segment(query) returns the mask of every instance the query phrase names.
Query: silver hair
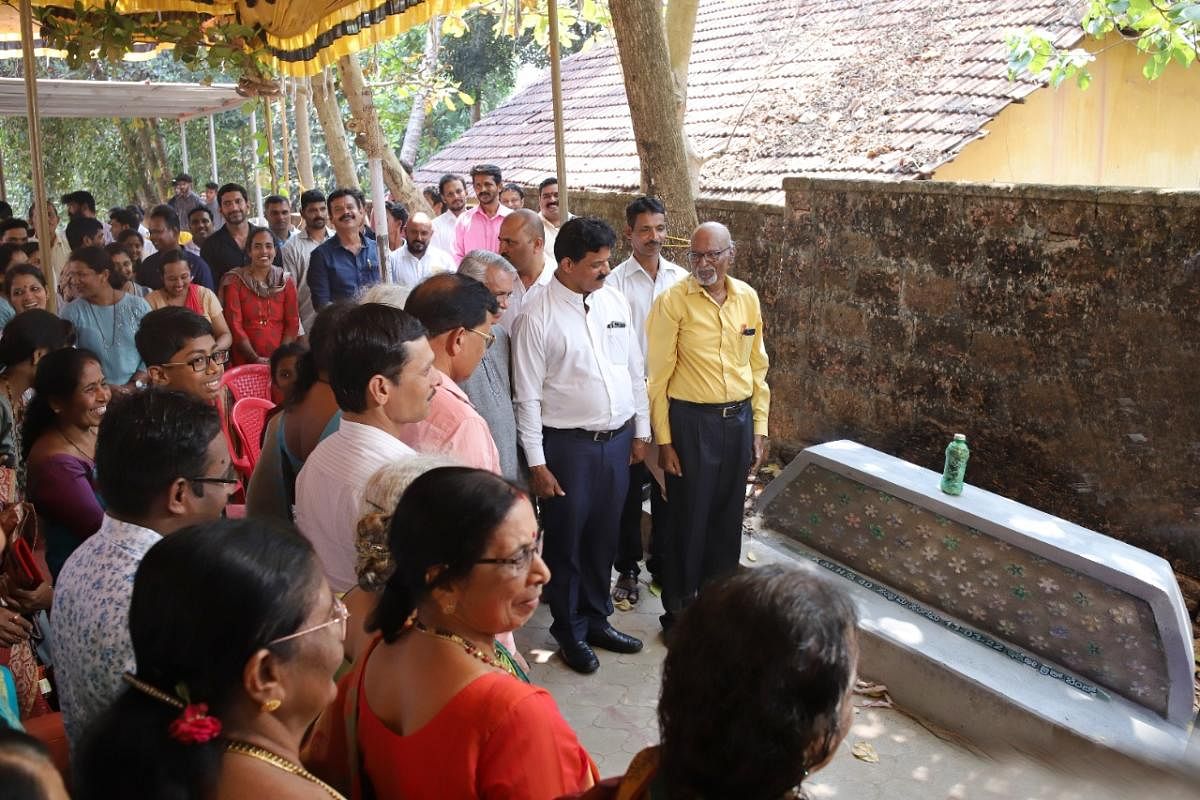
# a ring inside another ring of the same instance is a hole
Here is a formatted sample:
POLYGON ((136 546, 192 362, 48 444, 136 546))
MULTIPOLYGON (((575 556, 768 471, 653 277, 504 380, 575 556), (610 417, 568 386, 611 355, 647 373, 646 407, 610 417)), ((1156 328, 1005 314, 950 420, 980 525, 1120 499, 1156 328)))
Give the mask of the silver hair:
POLYGON ((358 297, 358 303, 377 303, 394 307, 403 310, 412 287, 395 284, 376 283, 363 290, 358 297))
POLYGON ((506 259, 497 253, 481 249, 469 251, 458 266, 458 273, 471 278, 481 283, 486 283, 487 268, 495 268, 507 273, 516 274, 518 270, 506 259))

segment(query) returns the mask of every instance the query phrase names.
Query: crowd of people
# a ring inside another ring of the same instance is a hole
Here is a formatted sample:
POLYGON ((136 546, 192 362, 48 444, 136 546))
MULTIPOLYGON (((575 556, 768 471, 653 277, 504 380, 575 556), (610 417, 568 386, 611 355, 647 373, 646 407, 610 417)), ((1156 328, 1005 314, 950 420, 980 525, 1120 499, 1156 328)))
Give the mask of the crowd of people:
POLYGON ((627 260, 612 267, 619 234, 600 218, 561 216, 555 178, 538 185, 538 211, 489 164, 425 190, 435 215, 388 203, 388 253, 380 253, 362 194, 352 189, 303 191, 297 207, 273 194, 253 221, 245 187, 230 182, 194 193, 190 175, 177 175, 174 196, 142 218, 136 207, 114 208, 104 224, 86 190, 63 196, 70 222, 52 230, 46 265, 24 219, 0 222, 5 323, 0 340, 0 552, 0 699, 5 727, 41 735, 0 734, 0 783, 21 780, 42 788, 21 797, 113 797, 596 798, 799 797, 803 778, 826 763, 846 731, 857 655, 854 609, 842 594, 808 570, 771 567, 738 573, 745 482, 765 457, 770 396, 761 309, 754 289, 731 275, 737 247, 721 223, 702 223, 687 242, 688 270, 666 259, 667 209, 654 197, 640 197, 626 208, 627 260), (662 588, 667 654, 659 712, 662 743, 637 755, 625 776, 605 781, 548 692, 535 686, 513 636, 546 601, 563 663, 583 675, 601 668, 596 650, 635 654, 644 643, 611 624, 615 609, 636 606, 647 583, 662 588), (241 442, 230 424, 225 370, 247 365, 270 372, 274 402, 258 442, 241 442), (652 525, 644 580, 642 508, 649 494, 652 525), (53 709, 60 709, 66 749, 54 750, 53 709), (247 452, 257 454, 251 472, 238 472, 247 452))

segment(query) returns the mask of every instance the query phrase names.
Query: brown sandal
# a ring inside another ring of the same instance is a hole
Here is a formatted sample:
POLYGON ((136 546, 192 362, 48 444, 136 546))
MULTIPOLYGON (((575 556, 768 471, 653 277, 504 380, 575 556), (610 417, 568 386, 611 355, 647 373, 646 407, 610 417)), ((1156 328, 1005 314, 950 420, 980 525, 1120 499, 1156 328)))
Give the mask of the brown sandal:
POLYGON ((612 593, 614 604, 622 610, 628 610, 638 603, 640 597, 639 586, 636 576, 629 574, 624 574, 618 577, 612 593))

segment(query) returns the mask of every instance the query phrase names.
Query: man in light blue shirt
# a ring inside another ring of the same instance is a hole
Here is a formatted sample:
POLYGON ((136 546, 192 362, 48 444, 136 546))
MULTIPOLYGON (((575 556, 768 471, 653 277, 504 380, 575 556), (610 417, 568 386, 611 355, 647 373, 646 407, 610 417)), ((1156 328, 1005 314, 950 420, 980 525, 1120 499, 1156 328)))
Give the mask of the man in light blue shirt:
POLYGON ((353 298, 363 289, 381 280, 380 262, 376 242, 361 233, 363 206, 357 190, 343 188, 334 191, 327 199, 327 207, 336 235, 329 238, 314 250, 310 258, 307 278, 314 308, 318 311, 335 300, 353 298))

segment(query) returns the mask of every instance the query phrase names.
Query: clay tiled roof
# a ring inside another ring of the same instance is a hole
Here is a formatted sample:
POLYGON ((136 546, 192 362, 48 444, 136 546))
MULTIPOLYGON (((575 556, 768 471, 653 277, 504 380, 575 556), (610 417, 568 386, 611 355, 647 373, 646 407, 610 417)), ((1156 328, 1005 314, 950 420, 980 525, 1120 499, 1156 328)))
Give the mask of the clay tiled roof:
MULTIPOLYGON (((902 180, 921 177, 954 158, 1008 103, 1020 100, 1041 86, 1033 80, 1007 81, 1005 32, 1030 26, 1051 32, 1061 46, 1075 44, 1081 37, 1076 0, 701 0, 690 71, 686 130, 697 152, 708 157, 701 171, 702 196, 782 204, 781 178, 795 175, 902 180)), ((566 59, 562 67, 569 181, 575 189, 635 191, 639 184, 639 169, 617 53, 611 44, 566 59)), ((533 185, 556 170, 549 76, 509 99, 417 170, 418 183, 434 183, 443 172, 460 172, 477 162, 496 163, 509 181, 533 185)))

